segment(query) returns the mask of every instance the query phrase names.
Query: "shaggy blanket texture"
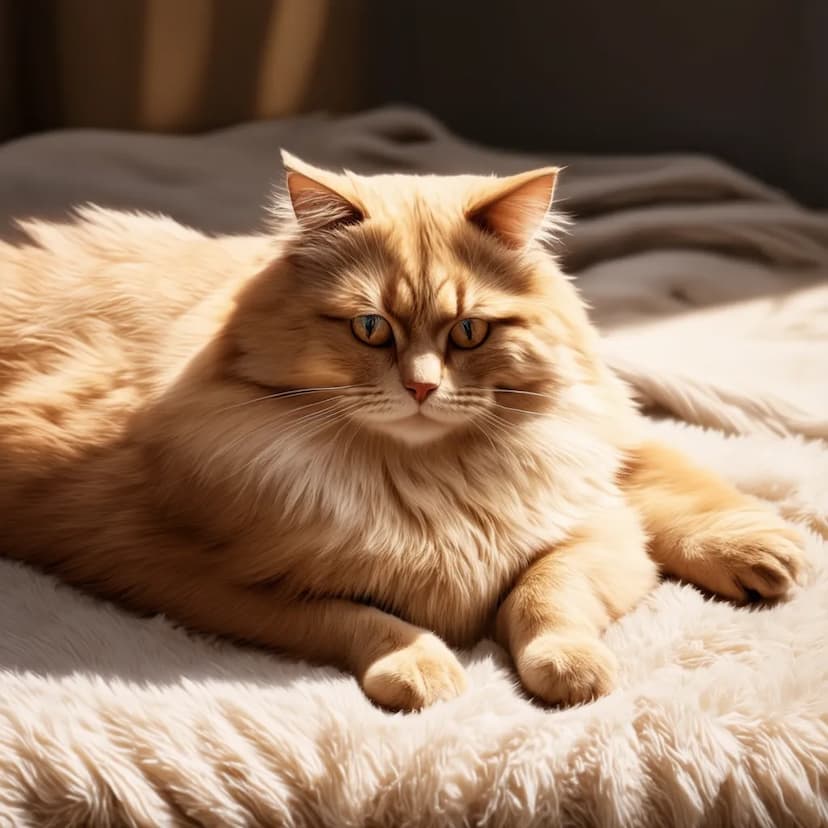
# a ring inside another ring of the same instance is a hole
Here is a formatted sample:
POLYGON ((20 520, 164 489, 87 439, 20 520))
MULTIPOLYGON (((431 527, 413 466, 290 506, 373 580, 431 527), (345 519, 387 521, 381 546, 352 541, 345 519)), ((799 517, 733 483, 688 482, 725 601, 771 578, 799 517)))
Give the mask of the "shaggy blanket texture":
POLYGON ((183 632, 162 618, 138 619, 14 563, 0 560, 0 826, 381 826, 460 825, 739 826, 828 826, 828 451, 822 438, 828 437, 828 217, 808 211, 718 162, 696 156, 613 159, 511 156, 463 143, 422 113, 394 108, 334 122, 322 117, 249 125, 193 139, 80 131, 48 134, 0 146, 0 234, 14 236, 11 218, 29 215, 60 217, 81 201, 164 212, 210 233, 244 232, 261 226, 260 206, 279 175, 277 148, 281 145, 315 162, 369 171, 514 171, 550 161, 566 164, 560 206, 578 220, 560 250, 606 333, 607 357, 634 386, 653 416, 652 431, 779 509, 805 532, 812 571, 788 601, 772 607, 743 609, 704 597, 692 587, 668 581, 605 634, 622 667, 618 690, 588 706, 558 711, 542 710, 521 695, 504 653, 489 641, 462 655, 472 685, 464 696, 414 715, 390 715, 372 707, 350 676, 183 632))

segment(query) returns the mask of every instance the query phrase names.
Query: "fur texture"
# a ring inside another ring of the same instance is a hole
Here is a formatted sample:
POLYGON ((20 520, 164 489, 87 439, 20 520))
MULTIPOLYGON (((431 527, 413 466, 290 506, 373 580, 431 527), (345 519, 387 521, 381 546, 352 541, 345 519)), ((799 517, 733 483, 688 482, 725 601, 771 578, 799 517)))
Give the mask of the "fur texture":
POLYGON ((579 297, 542 246, 556 170, 544 169, 505 179, 334 175, 289 158, 288 190, 293 217, 276 237, 209 240, 166 220, 86 211, 75 226, 29 225, 33 245, 0 248, 0 452, 0 521, 6 554, 53 569, 64 578, 143 612, 162 611, 192 628, 233 636, 352 670, 371 699, 389 708, 412 710, 463 691, 466 675, 449 646, 466 646, 491 633, 507 646, 526 690, 549 703, 585 701, 612 688, 618 665, 599 637, 609 622, 630 610, 656 583, 658 568, 735 599, 783 596, 802 568, 797 540, 771 512, 668 449, 642 443, 640 422, 624 387, 605 366, 579 297), (355 340, 352 321, 369 315, 390 325, 394 341, 378 349, 355 340), (489 327, 480 348, 452 348, 451 333, 465 319, 489 327))

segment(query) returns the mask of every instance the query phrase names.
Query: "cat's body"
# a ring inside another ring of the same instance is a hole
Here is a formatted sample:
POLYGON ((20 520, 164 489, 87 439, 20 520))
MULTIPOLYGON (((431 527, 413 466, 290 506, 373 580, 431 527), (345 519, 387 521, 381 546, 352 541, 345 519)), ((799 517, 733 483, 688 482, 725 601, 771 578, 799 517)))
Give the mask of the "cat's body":
POLYGON ((580 300, 532 235, 543 218, 555 176, 551 170, 506 180, 336 177, 295 163, 291 194, 297 218, 280 237, 208 239, 167 220, 90 211, 75 226, 30 225, 34 245, 0 248, 0 550, 144 612, 161 611, 194 628, 239 637, 352 669, 372 698, 391 707, 414 708, 462 689, 462 670, 440 639, 462 647, 493 633, 511 650, 526 688, 548 701, 578 701, 609 688, 614 665, 597 636, 608 621, 629 609, 657 580, 657 565, 730 597, 741 598, 745 586, 771 596, 784 593, 799 567, 798 551, 783 525, 748 499, 658 447, 642 446, 638 418, 624 388, 602 364, 580 300), (672 514, 675 498, 687 509, 683 518, 672 514))

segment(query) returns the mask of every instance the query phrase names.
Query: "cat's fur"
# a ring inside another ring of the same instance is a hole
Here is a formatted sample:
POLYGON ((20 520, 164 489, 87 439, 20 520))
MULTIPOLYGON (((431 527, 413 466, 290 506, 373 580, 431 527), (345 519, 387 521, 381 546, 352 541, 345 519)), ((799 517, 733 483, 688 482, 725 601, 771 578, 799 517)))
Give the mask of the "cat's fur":
POLYGON ((278 234, 212 240, 166 219, 86 209, 75 224, 26 223, 32 243, 0 249, 0 550, 142 612, 162 612, 194 629, 229 635, 350 669, 373 700, 391 708, 414 709, 463 691, 464 674, 449 646, 464 646, 492 633, 510 650, 525 689, 549 703, 583 701, 612 688, 614 662, 599 636, 608 623, 631 608, 656 583, 659 569, 740 601, 752 590, 768 598, 785 594, 802 566, 797 540, 774 514, 669 449, 642 441, 639 418, 623 385, 605 368, 580 299, 542 244, 556 171, 545 169, 506 179, 335 175, 287 157, 290 174, 278 234), (393 327, 394 345, 375 349, 355 339, 348 320, 363 314, 381 314, 393 327), (459 319, 489 319, 489 339, 471 351, 449 345, 448 332, 459 319), (419 391, 439 385, 423 403, 419 391))

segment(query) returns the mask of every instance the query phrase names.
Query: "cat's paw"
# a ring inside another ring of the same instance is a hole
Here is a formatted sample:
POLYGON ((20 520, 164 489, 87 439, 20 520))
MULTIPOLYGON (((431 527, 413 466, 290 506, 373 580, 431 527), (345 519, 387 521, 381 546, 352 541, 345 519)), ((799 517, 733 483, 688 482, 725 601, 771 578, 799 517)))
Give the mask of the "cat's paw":
POLYGON ((615 656, 598 638, 581 633, 568 633, 560 631, 541 634, 533 639, 515 655, 516 667, 524 688, 535 697, 548 704, 571 705, 588 702, 611 691, 614 687, 617 664, 615 656))
POLYGON ((365 693, 374 702, 387 709, 409 711, 422 709, 437 701, 454 698, 466 689, 466 679, 464 670, 453 653, 437 636, 430 634, 421 634, 411 643, 376 660, 366 671, 362 679, 362 686, 365 693))
POLYGON ((752 593, 763 599, 775 599, 783 597, 801 577, 807 565, 799 534, 772 515, 762 515, 755 526, 746 527, 735 532, 726 524, 720 534, 715 529, 696 542, 696 561, 693 567, 694 581, 713 592, 738 602, 744 602, 750 599, 752 593))

